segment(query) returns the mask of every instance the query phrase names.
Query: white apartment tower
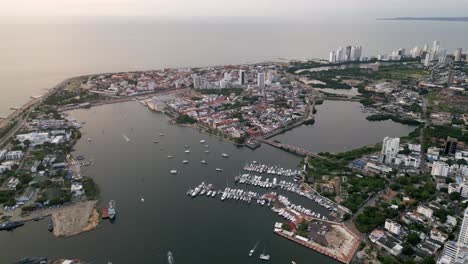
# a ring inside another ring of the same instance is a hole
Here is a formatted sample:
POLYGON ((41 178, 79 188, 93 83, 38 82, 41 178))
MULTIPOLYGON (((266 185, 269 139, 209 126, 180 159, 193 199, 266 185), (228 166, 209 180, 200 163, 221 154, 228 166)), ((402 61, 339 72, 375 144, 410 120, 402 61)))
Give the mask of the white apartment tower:
POLYGON ((392 163, 393 161, 396 157, 398 153, 399 149, 400 138, 395 138, 385 137, 383 141, 382 149, 381 153, 380 160, 383 163, 392 163))
POLYGON ((466 246, 468 246, 468 207, 466 210, 465 208, 463 219, 461 226, 459 235, 458 242, 466 246))

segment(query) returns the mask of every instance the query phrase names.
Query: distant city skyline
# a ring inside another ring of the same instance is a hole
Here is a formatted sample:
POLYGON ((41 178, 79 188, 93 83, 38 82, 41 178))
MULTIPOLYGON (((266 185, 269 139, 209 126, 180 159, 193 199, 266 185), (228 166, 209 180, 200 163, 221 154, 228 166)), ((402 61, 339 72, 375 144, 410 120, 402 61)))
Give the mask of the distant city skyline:
POLYGON ((296 0, 291 2, 278 0, 259 0, 255 1, 243 0, 174 0, 170 1, 166 0, 70 0, 66 1, 60 0, 20 0, 4 2, 0 11, 0 16, 13 17, 76 16, 145 16, 168 17, 267 17, 290 18, 310 18, 319 17, 334 18, 329 15, 337 15, 351 17, 364 15, 371 17, 422 16, 462 16, 468 7, 468 0, 415 0, 409 1, 397 0, 296 0))

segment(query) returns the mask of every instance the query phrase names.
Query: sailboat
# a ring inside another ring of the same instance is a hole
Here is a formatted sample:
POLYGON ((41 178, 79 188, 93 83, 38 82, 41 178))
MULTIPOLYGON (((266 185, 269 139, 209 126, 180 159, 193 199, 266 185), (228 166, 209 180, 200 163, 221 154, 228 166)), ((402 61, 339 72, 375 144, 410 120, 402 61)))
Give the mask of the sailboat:
POLYGON ((260 241, 257 241, 253 248, 249 251, 249 257, 253 256, 254 253, 260 241))
POLYGON ((261 260, 268 261, 270 260, 270 255, 266 254, 265 251, 265 247, 262 254, 261 253, 259 257, 261 260))

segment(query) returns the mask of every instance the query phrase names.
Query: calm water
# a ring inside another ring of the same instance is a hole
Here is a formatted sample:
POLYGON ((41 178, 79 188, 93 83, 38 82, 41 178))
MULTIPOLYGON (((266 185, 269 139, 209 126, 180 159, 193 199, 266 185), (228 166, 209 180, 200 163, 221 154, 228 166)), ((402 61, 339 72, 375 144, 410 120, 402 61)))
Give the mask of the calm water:
MULTIPOLYGON (((96 162, 85 174, 94 178, 101 189, 101 206, 105 206, 108 200, 116 199, 118 209, 118 218, 114 225, 106 222, 95 231, 68 238, 55 238, 47 230, 47 221, 31 222, 13 232, 0 232, 0 243, 2 247, 0 263, 7 263, 24 256, 46 255, 60 257, 74 257, 102 263, 165 263, 165 253, 169 250, 173 251, 177 263, 262 263, 258 258, 248 258, 247 253, 257 240, 262 240, 260 251, 265 245, 272 258, 271 263, 289 263, 292 259, 299 263, 338 263, 330 259, 273 234, 273 223, 280 219, 269 209, 253 204, 249 205, 203 197, 192 199, 185 194, 187 190, 203 181, 213 183, 219 188, 234 187, 233 177, 239 173, 245 163, 254 160, 296 169, 301 158, 264 145, 254 151, 247 148, 240 148, 188 128, 170 125, 166 116, 151 112, 137 102, 124 103, 71 112, 72 116, 86 123, 82 129, 83 139, 76 145, 76 154, 82 154, 96 162), (205 138, 212 152, 206 154, 204 145, 198 142, 205 138), (180 175, 169 175, 171 169, 180 169, 180 175), (190 145, 192 152, 185 154, 184 144, 190 145), (220 153, 227 153, 231 156, 227 159, 221 157, 220 153), (181 164, 182 159, 189 159, 189 165, 181 164), (215 171, 216 167, 225 169, 221 174, 215 171), (200 164, 201 159, 208 160, 208 165, 200 164), (160 140, 160 144, 152 144, 153 140, 160 140), (175 159, 166 159, 171 154, 175 159), (85 138, 93 139, 90 144, 85 138), (146 202, 139 202, 143 196, 146 202), (123 136, 130 138, 128 143, 123 136), (162 138, 159 133, 166 134, 162 138)), ((374 143, 386 135, 404 135, 411 129, 394 123, 381 123, 381 129, 377 129, 374 123, 367 122, 361 114, 352 110, 359 108, 352 103, 340 102, 326 102, 319 109, 316 125, 292 130, 290 140, 300 133, 307 145, 313 146, 314 151, 337 151, 345 147, 374 143), (352 118, 347 114, 362 116, 352 118)), ((298 203, 321 213, 326 213, 314 203, 292 194, 286 194, 294 203, 298 203)), ((238 188, 249 189, 240 184, 238 188)), ((262 189, 254 189, 262 194, 262 189)))
POLYGON ((361 104, 357 102, 333 101, 326 101, 321 105, 317 105, 316 123, 312 126, 302 126, 275 137, 274 139, 286 144, 303 147, 314 152, 341 152, 367 145, 373 144, 379 142, 386 136, 390 136, 394 137, 399 136, 406 135, 415 129, 415 127, 396 123, 392 121, 370 122, 365 118, 366 114, 361 113, 361 104))
POLYGON ((467 49, 468 33, 465 23, 409 21, 377 21, 372 19, 332 20, 320 20, 303 22, 254 21, 188 21, 184 22, 170 21, 140 21, 117 19, 98 22, 87 18, 78 23, 40 23, 6 24, 0 21, 0 80, 0 116, 5 116, 10 112, 9 108, 24 104, 31 96, 44 93, 44 88, 50 88, 66 77, 101 72, 154 69, 175 67, 247 63, 282 58, 328 58, 329 51, 348 44, 363 44, 365 55, 375 55, 379 53, 388 53, 401 47, 410 48, 416 45, 430 44, 435 39, 440 40, 443 47, 452 50, 459 47, 467 49))

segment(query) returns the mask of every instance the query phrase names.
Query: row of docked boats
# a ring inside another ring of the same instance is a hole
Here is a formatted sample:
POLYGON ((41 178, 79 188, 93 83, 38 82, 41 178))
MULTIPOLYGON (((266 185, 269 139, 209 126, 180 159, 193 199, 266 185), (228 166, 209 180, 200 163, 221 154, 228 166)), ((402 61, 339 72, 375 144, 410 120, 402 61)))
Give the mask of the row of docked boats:
POLYGON ((253 199, 257 199, 258 196, 259 198, 259 194, 255 192, 251 191, 247 191, 240 189, 235 189, 227 187, 226 187, 224 191, 222 192, 221 199, 223 201, 227 199, 230 200, 236 200, 248 203, 249 204, 251 203, 253 199))
POLYGON ((253 161, 253 162, 244 166, 244 170, 248 172, 254 172, 258 173, 275 175, 279 176, 294 177, 302 177, 302 171, 300 170, 287 169, 279 167, 280 166, 271 166, 263 164, 261 164, 255 161, 253 161))
POLYGON ((215 189, 214 191, 214 186, 211 184, 207 184, 204 182, 202 182, 202 183, 193 189, 191 189, 187 191, 187 195, 191 196, 193 198, 199 195, 203 196, 204 195, 208 196, 209 197, 214 197, 217 195, 217 191, 215 189))
POLYGON ((237 183, 244 184, 261 187, 266 188, 278 188, 289 191, 294 191, 295 189, 299 189, 299 185, 298 184, 282 180, 278 182, 277 178, 273 178, 271 182, 269 178, 265 178, 267 179, 263 180, 263 176, 247 174, 243 174, 235 177, 235 182, 237 183))
POLYGON ((288 208, 292 213, 298 215, 298 212, 315 218, 324 220, 328 220, 329 219, 325 216, 320 214, 321 213, 314 212, 300 205, 292 204, 287 197, 280 195, 278 197, 278 201, 288 208))

